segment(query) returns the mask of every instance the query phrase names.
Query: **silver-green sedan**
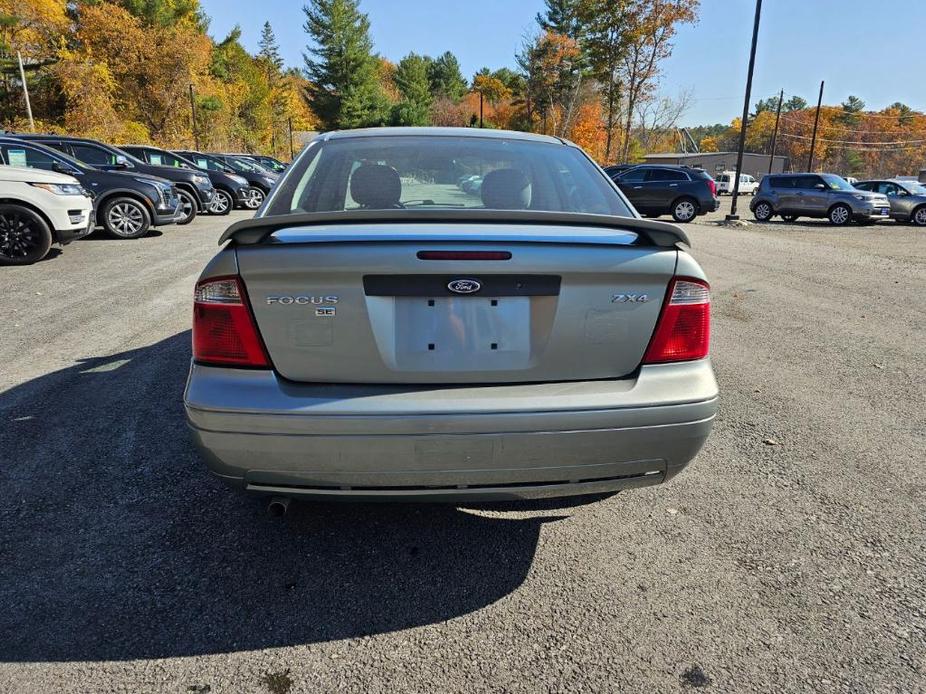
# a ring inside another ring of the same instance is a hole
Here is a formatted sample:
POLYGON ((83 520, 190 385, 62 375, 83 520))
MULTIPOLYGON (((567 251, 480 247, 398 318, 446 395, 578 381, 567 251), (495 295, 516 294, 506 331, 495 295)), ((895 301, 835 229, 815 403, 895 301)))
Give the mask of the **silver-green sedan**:
POLYGON ((230 485, 277 498, 278 506, 292 497, 447 501, 533 498, 597 493, 661 483, 679 473, 695 456, 710 433, 719 392, 709 359, 710 291, 704 272, 683 247, 688 239, 676 226, 641 219, 603 171, 579 147, 556 138, 498 130, 395 128, 328 133, 314 140, 287 170, 256 218, 236 223, 222 236, 223 247, 200 275, 194 296, 193 361, 185 394, 187 418, 209 469, 230 485), (481 186, 462 185, 476 175, 481 186))

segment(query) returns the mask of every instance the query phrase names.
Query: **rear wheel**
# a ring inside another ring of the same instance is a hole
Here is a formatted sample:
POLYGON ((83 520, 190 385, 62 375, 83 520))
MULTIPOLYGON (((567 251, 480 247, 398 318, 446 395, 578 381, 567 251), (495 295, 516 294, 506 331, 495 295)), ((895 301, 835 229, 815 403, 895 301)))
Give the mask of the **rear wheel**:
POLYGON ((697 204, 692 198, 682 198, 673 203, 672 214, 673 218, 676 222, 683 223, 691 222, 697 215, 698 209, 697 204))
POLYGON ((197 205, 193 195, 188 192, 183 190, 178 190, 178 197, 180 201, 181 215, 176 222, 179 225, 186 225, 193 221, 197 215, 197 205))
POLYGON ((210 214, 222 216, 229 214, 234 206, 234 199, 230 192, 220 189, 216 189, 215 194, 208 210, 210 214))
POLYGON ((151 222, 150 216, 142 203, 132 198, 120 197, 107 202, 103 208, 101 222, 105 230, 110 236, 120 239, 135 239, 144 236, 150 228, 151 222))
POLYGON ((758 221, 763 222, 768 221, 773 217, 774 213, 772 206, 768 202, 762 201, 755 205, 753 212, 754 218, 758 221))
POLYGON ((843 226, 847 224, 851 221, 852 215, 851 209, 846 204, 837 204, 830 209, 828 216, 830 223, 837 226, 843 226))
POLYGON ((916 209, 915 209, 911 216, 911 222, 916 226, 922 227, 926 226, 926 206, 922 206, 916 209))
POLYGON ((48 253, 53 240, 51 230, 43 219, 36 213, 29 209, 18 205, 5 204, 0 206, 0 265, 28 265, 42 259, 48 253))

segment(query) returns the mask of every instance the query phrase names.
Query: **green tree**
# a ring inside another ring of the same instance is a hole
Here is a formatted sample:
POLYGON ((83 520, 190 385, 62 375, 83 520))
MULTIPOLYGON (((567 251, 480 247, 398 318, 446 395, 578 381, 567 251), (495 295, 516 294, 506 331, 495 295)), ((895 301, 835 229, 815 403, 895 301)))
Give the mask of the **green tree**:
POLYGON ((448 51, 431 62, 428 72, 429 87, 432 96, 436 98, 446 98, 455 102, 462 98, 467 90, 466 81, 462 74, 458 60, 454 54, 448 51))
POLYGON ((584 0, 545 0, 546 9, 536 15, 536 21, 542 30, 563 35, 578 40, 583 34, 584 23, 582 17, 584 0))
POLYGON ((808 102, 804 99, 796 95, 784 102, 782 109, 785 112, 789 112, 802 110, 808 108, 808 102))
POLYGON ((858 113, 864 110, 866 103, 858 97, 851 95, 841 105, 844 112, 851 113, 858 113))
POLYGON ((754 105, 752 114, 750 114, 750 119, 754 118, 760 113, 768 111, 773 112, 777 111, 779 98, 776 94, 766 99, 761 99, 754 105))
MULTIPOLYGON (((199 0, 114 0, 115 4, 120 5, 133 15, 139 18, 147 25, 165 28, 181 24, 185 24, 205 33, 209 21, 199 4, 199 0)), ((86 4, 97 4, 97 2, 90 2, 86 4)))
POLYGON ((263 26, 258 44, 259 49, 258 56, 263 59, 278 72, 282 71, 284 65, 284 61, 280 55, 278 44, 270 22, 266 21, 263 26))
POLYGON ((618 123, 625 85, 622 68, 627 58, 630 47, 635 37, 636 26, 631 13, 637 9, 632 0, 596 0, 581 7, 580 17, 586 29, 583 45, 591 73, 601 87, 604 105, 606 138, 604 155, 606 160, 611 161, 614 130, 618 123))
POLYGON ((309 83, 306 88, 305 99, 325 129, 350 128, 386 124, 389 104, 378 81, 378 60, 373 53, 372 41, 369 34, 370 23, 367 15, 359 11, 359 0, 311 0, 311 4, 303 8, 306 16, 305 30, 313 42, 304 56, 305 64, 304 72, 309 83))
POLYGON ((865 109, 865 102, 858 97, 851 95, 841 105, 842 113, 838 115, 838 120, 844 124, 854 126, 860 122, 859 114, 865 109))
POLYGON ((394 79, 396 85, 402 97, 402 101, 394 107, 392 121, 394 125, 417 126, 429 125, 429 109, 432 101, 429 77, 429 71, 433 62, 431 58, 411 53, 398 62, 394 79))
POLYGON ((503 83, 514 96, 519 96, 523 94, 526 87, 526 83, 524 76, 506 67, 503 67, 492 72, 491 76, 503 83))

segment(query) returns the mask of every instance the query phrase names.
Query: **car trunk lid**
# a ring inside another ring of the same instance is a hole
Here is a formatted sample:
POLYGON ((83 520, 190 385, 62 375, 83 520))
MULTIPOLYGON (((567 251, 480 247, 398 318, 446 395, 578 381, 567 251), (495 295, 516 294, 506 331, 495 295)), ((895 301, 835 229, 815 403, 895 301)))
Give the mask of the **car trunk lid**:
POLYGON ((484 383, 562 381, 616 378, 632 373, 640 363, 658 319, 667 285, 674 273, 677 251, 671 247, 635 245, 636 233, 588 227, 433 223, 425 225, 338 225, 280 230, 262 242, 237 246, 237 260, 259 330, 275 369, 287 380, 350 383, 484 383))

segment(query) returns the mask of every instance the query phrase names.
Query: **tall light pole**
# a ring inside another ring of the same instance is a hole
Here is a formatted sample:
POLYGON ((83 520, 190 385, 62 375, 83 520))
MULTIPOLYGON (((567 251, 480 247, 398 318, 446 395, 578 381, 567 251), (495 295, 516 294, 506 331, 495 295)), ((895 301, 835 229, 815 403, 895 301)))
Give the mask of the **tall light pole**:
POLYGON ((746 86, 737 157, 734 186, 732 193, 731 213, 726 216, 727 221, 740 219, 736 213, 737 207, 737 199, 739 192, 739 184, 742 168, 742 163, 745 144, 746 132, 750 101, 757 43, 761 12, 762 0, 756 0, 756 4, 751 47, 746 86))
POLYGON ((17 51, 18 66, 22 82, 28 118, 30 125, 30 129, 33 133, 35 130, 34 121, 31 106, 27 83, 21 53, 17 51))
POLYGON ((816 110, 810 150, 808 160, 807 171, 812 173, 815 147, 816 140, 824 87, 824 81, 821 81, 817 107, 816 110))
POLYGON ((191 83, 189 86, 189 96, 191 111, 191 118, 192 132, 194 140, 194 148, 197 152, 199 149, 199 144, 197 128, 194 92, 194 88, 191 83))
POLYGON ((777 109, 775 125, 771 143, 771 150, 768 173, 773 173, 773 168, 776 151, 777 139, 779 124, 783 101, 783 88, 780 93, 777 109))

